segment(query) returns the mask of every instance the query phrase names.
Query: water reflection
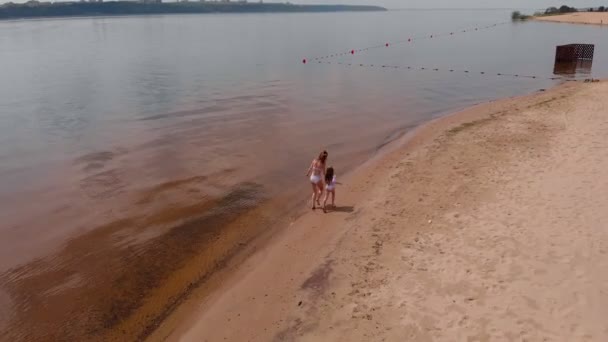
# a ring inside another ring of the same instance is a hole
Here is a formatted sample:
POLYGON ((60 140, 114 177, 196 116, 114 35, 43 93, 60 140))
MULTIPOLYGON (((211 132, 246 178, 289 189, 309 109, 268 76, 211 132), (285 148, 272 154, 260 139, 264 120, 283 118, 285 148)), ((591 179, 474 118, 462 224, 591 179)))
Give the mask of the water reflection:
POLYGON ((593 62, 580 60, 581 61, 565 62, 555 62, 553 74, 557 75, 570 77, 581 76, 587 76, 591 75, 593 62))

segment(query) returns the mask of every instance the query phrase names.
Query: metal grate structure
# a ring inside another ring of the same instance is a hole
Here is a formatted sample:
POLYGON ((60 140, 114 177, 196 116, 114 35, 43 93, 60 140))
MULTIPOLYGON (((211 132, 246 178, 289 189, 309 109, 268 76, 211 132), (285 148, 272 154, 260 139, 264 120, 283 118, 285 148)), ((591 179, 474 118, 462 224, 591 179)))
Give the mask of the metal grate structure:
POLYGON ((587 76, 591 75, 592 65, 592 61, 584 60, 580 60, 573 62, 559 62, 554 64, 554 69, 553 74, 558 75, 563 75, 570 76, 572 75, 587 76))
POLYGON ((570 44, 566 45, 556 46, 556 53, 555 62, 557 63, 570 62, 581 61, 579 60, 588 61, 592 61, 594 54, 594 44, 570 44))

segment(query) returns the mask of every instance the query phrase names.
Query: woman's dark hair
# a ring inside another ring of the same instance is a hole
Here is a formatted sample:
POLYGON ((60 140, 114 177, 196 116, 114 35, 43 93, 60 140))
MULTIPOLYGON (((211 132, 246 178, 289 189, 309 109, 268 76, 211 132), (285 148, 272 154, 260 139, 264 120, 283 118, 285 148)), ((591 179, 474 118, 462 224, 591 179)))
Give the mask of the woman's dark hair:
POLYGON ((329 184, 332 180, 334 175, 334 171, 333 167, 330 167, 326 170, 325 179, 326 184, 329 184))
POLYGON ((324 151, 321 152, 318 157, 318 160, 324 163, 325 163, 326 160, 328 156, 328 152, 324 150, 324 151))

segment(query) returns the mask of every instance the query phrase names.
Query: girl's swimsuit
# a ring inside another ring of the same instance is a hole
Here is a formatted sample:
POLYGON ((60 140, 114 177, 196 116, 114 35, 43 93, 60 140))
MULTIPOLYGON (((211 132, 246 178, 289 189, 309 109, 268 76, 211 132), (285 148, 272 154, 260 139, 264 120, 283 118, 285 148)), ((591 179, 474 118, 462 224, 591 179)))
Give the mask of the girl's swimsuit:
POLYGON ((326 189, 329 191, 333 191, 335 189, 336 183, 336 176, 334 175, 331 181, 326 185, 326 189))

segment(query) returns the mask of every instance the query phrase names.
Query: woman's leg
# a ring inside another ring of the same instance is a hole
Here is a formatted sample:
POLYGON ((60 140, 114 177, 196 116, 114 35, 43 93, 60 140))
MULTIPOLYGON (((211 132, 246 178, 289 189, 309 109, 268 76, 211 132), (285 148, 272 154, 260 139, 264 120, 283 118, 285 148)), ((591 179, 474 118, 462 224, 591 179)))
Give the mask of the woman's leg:
POLYGON ((312 187, 312 192, 313 190, 312 197, 312 209, 315 209, 315 203, 317 199, 317 185, 311 183, 312 187))
POLYGON ((317 203, 320 207, 320 201, 323 194, 324 183, 323 181, 319 181, 317 184, 318 192, 317 201, 317 203))

